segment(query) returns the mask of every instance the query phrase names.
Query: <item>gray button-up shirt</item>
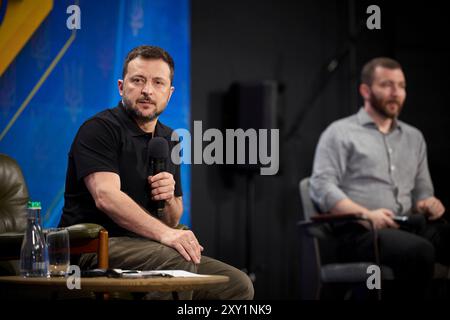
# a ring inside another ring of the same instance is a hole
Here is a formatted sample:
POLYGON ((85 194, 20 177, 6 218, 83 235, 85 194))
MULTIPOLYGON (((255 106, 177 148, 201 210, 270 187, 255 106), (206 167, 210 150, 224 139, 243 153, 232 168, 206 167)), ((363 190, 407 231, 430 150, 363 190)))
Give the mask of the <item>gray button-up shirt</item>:
POLYGON ((370 210, 381 208, 387 208, 398 214, 405 214, 409 213, 415 202, 433 196, 434 191, 428 168, 426 152, 426 144, 422 134, 419 130, 398 120, 394 121, 392 128, 388 134, 381 133, 372 119, 362 107, 357 114, 334 122, 321 135, 316 151, 312 177, 310 183, 310 195, 322 212, 326 212, 335 206, 338 201, 348 198, 370 210))

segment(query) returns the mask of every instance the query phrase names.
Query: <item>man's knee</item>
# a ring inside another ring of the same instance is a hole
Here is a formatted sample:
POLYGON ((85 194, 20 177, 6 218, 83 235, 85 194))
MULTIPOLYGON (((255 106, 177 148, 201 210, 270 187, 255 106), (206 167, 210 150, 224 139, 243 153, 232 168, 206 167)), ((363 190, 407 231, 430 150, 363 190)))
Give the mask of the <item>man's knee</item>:
POLYGON ((419 271, 423 276, 427 278, 432 277, 434 271, 435 255, 435 250, 432 244, 428 241, 424 239, 421 239, 409 244, 403 248, 402 252, 398 252, 400 258, 404 259, 407 264, 416 271, 419 271))
POLYGON ((421 241, 417 241, 409 247, 409 256, 413 259, 414 259, 419 263, 426 265, 433 265, 435 260, 435 250, 432 244, 428 241, 424 239, 421 239, 421 241))
POLYGON ((230 286, 232 289, 232 295, 228 299, 245 300, 252 300, 254 297, 254 289, 253 284, 249 277, 245 273, 241 271, 236 269, 236 270, 230 277, 230 286))

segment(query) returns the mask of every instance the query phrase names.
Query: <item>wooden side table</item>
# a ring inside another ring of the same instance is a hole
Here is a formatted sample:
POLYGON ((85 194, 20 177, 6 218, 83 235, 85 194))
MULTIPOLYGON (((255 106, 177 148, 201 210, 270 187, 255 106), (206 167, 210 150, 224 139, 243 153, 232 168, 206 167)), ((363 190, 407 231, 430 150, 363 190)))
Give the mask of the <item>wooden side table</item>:
POLYGON ((225 283, 229 281, 228 276, 221 276, 214 275, 205 277, 162 277, 140 278, 135 279, 123 278, 96 277, 82 278, 80 280, 81 288, 69 290, 67 284, 67 278, 25 278, 21 276, 0 276, 0 287, 4 287, 5 293, 8 288, 16 288, 20 287, 25 289, 30 288, 47 290, 53 293, 63 292, 62 291, 93 292, 97 294, 103 293, 120 292, 141 293, 158 291, 159 292, 171 292, 175 300, 179 300, 178 292, 204 289, 225 283))

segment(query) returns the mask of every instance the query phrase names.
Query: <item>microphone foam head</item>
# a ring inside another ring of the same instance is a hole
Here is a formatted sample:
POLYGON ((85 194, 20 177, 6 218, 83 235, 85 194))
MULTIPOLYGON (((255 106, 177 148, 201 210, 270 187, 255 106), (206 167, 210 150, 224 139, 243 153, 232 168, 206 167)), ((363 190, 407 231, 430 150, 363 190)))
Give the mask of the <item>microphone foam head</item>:
POLYGON ((161 137, 155 137, 150 140, 148 145, 150 158, 159 159, 165 158, 164 159, 168 158, 169 152, 169 147, 168 143, 166 139, 161 137))

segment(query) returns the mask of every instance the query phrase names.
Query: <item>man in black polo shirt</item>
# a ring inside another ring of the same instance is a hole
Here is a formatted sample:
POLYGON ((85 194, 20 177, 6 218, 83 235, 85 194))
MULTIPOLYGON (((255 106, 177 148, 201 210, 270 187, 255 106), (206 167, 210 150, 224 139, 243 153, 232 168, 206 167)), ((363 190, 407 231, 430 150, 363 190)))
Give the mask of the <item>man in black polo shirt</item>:
MULTIPOLYGON (((182 195, 179 166, 168 160, 167 171, 149 177, 149 166, 148 142, 154 137, 163 137, 168 141, 170 150, 175 146, 171 139, 172 130, 158 121, 159 115, 164 111, 174 90, 172 84, 174 72, 174 63, 170 55, 161 48, 149 46, 139 46, 128 53, 123 69, 123 80, 118 80, 118 87, 122 100, 116 108, 105 110, 85 122, 80 128, 74 140, 69 154, 64 207, 60 226, 91 222, 104 226, 110 234, 109 249, 109 265, 113 268, 151 270, 158 269, 180 269, 203 274, 225 275, 231 277, 228 284, 204 291, 194 292, 193 298, 206 299, 253 299, 253 286, 247 275, 235 268, 217 260, 201 255, 203 249, 192 231, 177 229, 183 210, 182 195), (165 201, 164 213, 160 221, 155 215, 155 203, 160 200, 165 201)), ((80 261, 80 267, 85 268, 95 266, 95 255, 83 255, 80 261)))

